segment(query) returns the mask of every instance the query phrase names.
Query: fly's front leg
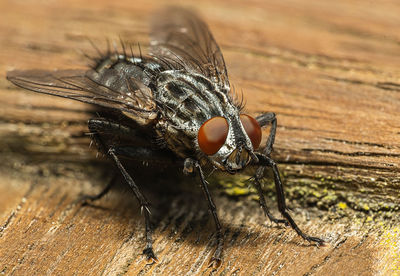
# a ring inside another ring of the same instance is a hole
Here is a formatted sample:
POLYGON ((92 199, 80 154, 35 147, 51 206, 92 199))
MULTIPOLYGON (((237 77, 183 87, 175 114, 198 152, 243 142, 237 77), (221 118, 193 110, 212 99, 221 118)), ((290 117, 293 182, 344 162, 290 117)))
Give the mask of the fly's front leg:
MULTIPOLYGON (((259 167, 256 172, 253 178, 253 183, 257 191, 259 198, 259 203, 263 210, 265 215, 273 222, 278 224, 281 223, 288 225, 287 221, 283 219, 278 219, 273 216, 266 204, 265 198, 261 186, 261 181, 264 177, 264 167, 259 167)), ((277 120, 275 114, 276 113, 268 112, 270 113, 265 113, 257 117, 256 119, 260 126, 261 127, 265 126, 271 122, 271 126, 270 133, 268 137, 265 149, 263 151, 264 154, 268 156, 272 153, 275 137, 277 124, 277 120)))
POLYGON ((258 168, 256 173, 254 177, 251 179, 253 179, 253 183, 257 191, 259 198, 259 203, 263 210, 265 215, 273 222, 277 224, 283 223, 287 226, 288 226, 288 222, 284 219, 278 219, 274 216, 272 214, 266 204, 266 203, 263 191, 261 185, 260 181, 263 177, 264 171, 264 167, 259 167, 261 168, 258 168))
POLYGON ((210 193, 208 189, 208 182, 205 180, 203 172, 199 163, 192 159, 189 158, 184 161, 184 174, 190 174, 195 172, 196 169, 199 174, 201 186, 205 197, 208 203, 208 208, 212 215, 215 223, 216 229, 216 237, 217 243, 216 250, 210 262, 210 266, 216 268, 220 266, 223 249, 223 240, 222 229, 217 213, 216 207, 213 201, 210 193))
POLYGON ((267 140, 266 146, 263 151, 263 154, 270 156, 270 155, 273 150, 273 146, 275 139, 277 125, 277 121, 275 113, 271 112, 268 112, 256 117, 256 121, 259 123, 260 127, 263 127, 270 123, 271 123, 271 126, 270 133, 267 140))
POLYGON ((309 236, 302 232, 290 215, 287 211, 288 209, 285 202, 285 198, 284 194, 282 181, 281 181, 277 165, 269 156, 264 155, 260 154, 255 154, 259 159, 259 164, 262 166, 267 166, 271 168, 273 172, 276 191, 277 193, 278 208, 283 217, 287 220, 290 225, 297 233, 299 235, 304 239, 310 242, 315 242, 319 245, 323 245, 324 241, 320 238, 309 236))
POLYGON ((288 209, 286 205, 282 181, 281 181, 277 165, 272 159, 270 155, 272 151, 275 138, 277 123, 276 117, 274 113, 266 113, 257 117, 256 119, 260 126, 264 126, 270 122, 271 122, 271 127, 270 132, 263 154, 255 154, 259 159, 259 165, 262 165, 257 169, 255 177, 254 175, 256 189, 257 189, 260 199, 260 203, 264 211, 271 220, 279 223, 283 223, 288 224, 304 239, 311 242, 315 242, 320 245, 321 245, 325 242, 321 239, 316 237, 312 237, 305 234, 301 231, 297 225, 288 212, 288 209), (278 220, 273 217, 271 219, 269 209, 265 206, 264 208, 265 202, 259 181, 264 177, 264 171, 266 166, 271 167, 273 172, 275 185, 277 196, 278 208, 285 220, 278 220))

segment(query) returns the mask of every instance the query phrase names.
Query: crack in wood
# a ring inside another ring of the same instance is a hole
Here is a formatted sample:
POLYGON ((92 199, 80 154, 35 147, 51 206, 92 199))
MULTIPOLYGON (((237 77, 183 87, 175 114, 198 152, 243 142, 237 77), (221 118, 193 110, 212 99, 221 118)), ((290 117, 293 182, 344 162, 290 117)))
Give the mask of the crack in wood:
POLYGON ((3 235, 3 233, 11 222, 14 217, 15 217, 16 213, 15 211, 12 211, 10 215, 7 218, 5 222, 0 228, 0 239, 3 235))
POLYGON ((304 148, 301 150, 309 152, 314 152, 333 153, 338 155, 353 156, 365 156, 384 157, 393 157, 397 158, 400 157, 400 154, 390 153, 386 153, 372 152, 364 151, 348 152, 344 152, 336 150, 327 149, 309 148, 304 148))
POLYGON ((328 55, 309 54, 291 49, 279 47, 281 54, 269 53, 265 50, 256 49, 248 47, 243 47, 235 45, 225 44, 221 44, 222 48, 234 52, 249 54, 267 59, 273 58, 285 63, 288 63, 292 65, 295 64, 301 67, 309 68, 310 64, 319 69, 334 69, 346 72, 352 71, 369 73, 380 74, 384 73, 374 68, 367 68, 364 64, 364 67, 348 66, 326 63, 321 62, 324 60, 328 62, 333 61, 351 63, 355 63, 355 60, 341 59, 341 58, 326 56, 328 55))
POLYGON ((25 204, 27 201, 27 199, 32 193, 37 184, 36 181, 32 181, 30 185, 28 190, 23 196, 21 199, 21 201, 17 204, 16 209, 17 210, 12 210, 11 214, 8 216, 5 222, 0 228, 0 239, 3 235, 3 233, 7 228, 15 217, 25 204))
POLYGON ((286 164, 291 165, 289 164, 298 165, 300 164, 305 165, 310 165, 324 167, 342 167, 347 168, 368 169, 376 169, 376 170, 392 172, 395 166, 394 164, 389 164, 385 163, 382 165, 384 165, 392 168, 387 168, 378 166, 370 165, 364 165, 351 163, 347 163, 336 161, 319 161, 295 160, 285 161, 287 160, 279 160, 279 164, 286 164))
POLYGON ((387 90, 400 92, 400 84, 395 83, 391 82, 378 82, 376 85, 377 87, 387 90))
POLYGON ((308 272, 302 275, 304 276, 309 276, 315 274, 317 270, 327 263, 332 257, 333 253, 337 250, 347 241, 347 237, 346 237, 337 242, 336 244, 332 250, 326 255, 322 261, 313 265, 308 272))
MULTIPOLYGON (((281 124, 277 126, 278 129, 289 130, 297 130, 311 132, 321 132, 321 130, 311 129, 310 128, 298 127, 288 126, 286 125, 281 124)), ((323 130, 323 132, 328 133, 336 134, 340 133, 339 131, 329 130, 323 130)), ((291 114, 292 115, 285 114, 285 115, 296 117, 298 117, 298 116, 291 114)), ((278 113, 280 114, 284 114, 285 113, 278 113)))
POLYGON ((364 242, 366 241, 370 234, 373 230, 372 228, 366 228, 369 230, 363 235, 362 236, 359 242, 353 247, 352 246, 352 250, 359 248, 362 244, 363 245, 364 242))
POLYGON ((392 145, 388 145, 376 143, 366 142, 353 141, 342 139, 333 138, 327 137, 318 137, 328 141, 339 142, 347 144, 356 145, 361 145, 361 146, 365 145, 370 146, 374 146, 387 149, 395 149, 400 148, 400 147, 399 147, 392 145))
POLYGON ((400 84, 395 83, 391 82, 379 82, 374 83, 361 80, 352 79, 342 78, 331 76, 323 75, 324 78, 335 81, 340 82, 348 83, 358 85, 363 85, 373 87, 379 89, 387 90, 391 91, 400 92, 400 84))

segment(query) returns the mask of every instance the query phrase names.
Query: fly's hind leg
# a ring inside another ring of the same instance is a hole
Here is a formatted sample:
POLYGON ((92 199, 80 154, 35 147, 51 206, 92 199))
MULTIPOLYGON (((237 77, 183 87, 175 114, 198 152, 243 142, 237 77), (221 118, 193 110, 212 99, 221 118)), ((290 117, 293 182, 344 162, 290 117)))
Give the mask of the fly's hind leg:
POLYGON ((146 246, 143 252, 147 257, 150 260, 157 262, 157 259, 154 253, 153 248, 153 241, 152 237, 153 229, 150 219, 150 204, 141 192, 139 188, 128 173, 120 161, 116 154, 116 150, 114 148, 110 148, 108 153, 114 161, 126 181, 131 188, 140 205, 141 211, 144 217, 145 221, 145 232, 146 246))
POLYGON ((116 178, 116 174, 115 173, 108 183, 103 189, 101 192, 95 195, 83 195, 79 200, 83 206, 88 205, 88 204, 101 199, 102 198, 109 192, 116 182, 117 176, 116 178))
MULTIPOLYGON (((101 139, 100 136, 103 134, 109 134, 121 136, 128 136, 137 137, 133 135, 135 131, 128 127, 111 121, 107 119, 103 118, 96 118, 88 120, 88 126, 92 140, 98 148, 102 153, 107 154, 107 147, 101 139)), ((115 173, 106 186, 101 192, 95 195, 83 195, 79 200, 82 205, 86 205, 91 202, 99 200, 109 192, 116 182, 117 176, 115 173)))
MULTIPOLYGON (((118 147, 108 145, 103 141, 102 137, 105 133, 109 133, 123 136, 135 132, 131 128, 102 118, 90 120, 88 124, 93 140, 95 141, 99 149, 104 153, 110 156, 113 160, 126 181, 131 188, 140 205, 141 210, 145 221, 145 232, 146 246, 143 252, 149 260, 158 261, 153 250, 153 244, 152 235, 153 231, 150 219, 150 204, 141 192, 139 188, 121 163, 117 155, 119 152, 118 147)), ((149 156, 149 148, 144 150, 136 150, 130 151, 125 150, 126 155, 133 155, 132 158, 141 159, 140 153, 145 152, 149 156)), ((106 193, 107 187, 106 188, 104 194, 106 193)), ((135 138, 135 135, 131 136, 135 138)), ((157 154, 153 155, 157 157, 157 154)))

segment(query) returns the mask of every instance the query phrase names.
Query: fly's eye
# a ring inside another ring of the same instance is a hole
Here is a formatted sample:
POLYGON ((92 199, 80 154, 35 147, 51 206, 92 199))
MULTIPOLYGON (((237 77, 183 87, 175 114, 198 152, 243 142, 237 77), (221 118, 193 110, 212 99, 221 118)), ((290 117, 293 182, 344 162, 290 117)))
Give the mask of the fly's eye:
POLYGON ((241 116, 240 114, 240 119, 245 130, 252 143, 254 149, 258 148, 261 142, 262 135, 261 128, 256 120, 252 117, 248 115, 242 114, 241 116))
POLYGON ((200 128, 198 134, 198 143, 201 150, 207 155, 212 155, 216 153, 222 147, 225 142, 226 138, 228 134, 228 123, 225 118, 221 117, 214 117, 204 122, 200 128))

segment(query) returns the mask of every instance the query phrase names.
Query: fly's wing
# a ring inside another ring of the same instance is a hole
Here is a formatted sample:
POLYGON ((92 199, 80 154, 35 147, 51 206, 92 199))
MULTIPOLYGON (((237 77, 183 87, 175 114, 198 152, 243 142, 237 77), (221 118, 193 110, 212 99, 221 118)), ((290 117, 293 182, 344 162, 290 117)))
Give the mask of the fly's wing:
POLYGON ((221 51, 205 22, 200 19, 195 13, 181 8, 168 8, 155 15, 151 30, 151 53, 157 59, 176 69, 184 69, 190 72, 194 72, 202 74, 217 83, 219 87, 229 93, 230 87, 226 67, 221 51))
POLYGON ((58 96, 121 111, 136 121, 141 124, 146 124, 157 116, 156 105, 153 99, 152 91, 140 81, 128 75, 112 71, 114 69, 106 69, 99 72, 92 70, 87 71, 79 70, 71 70, 49 71, 40 70, 18 71, 12 71, 7 73, 7 79, 16 85, 22 88, 41 93, 58 96))

